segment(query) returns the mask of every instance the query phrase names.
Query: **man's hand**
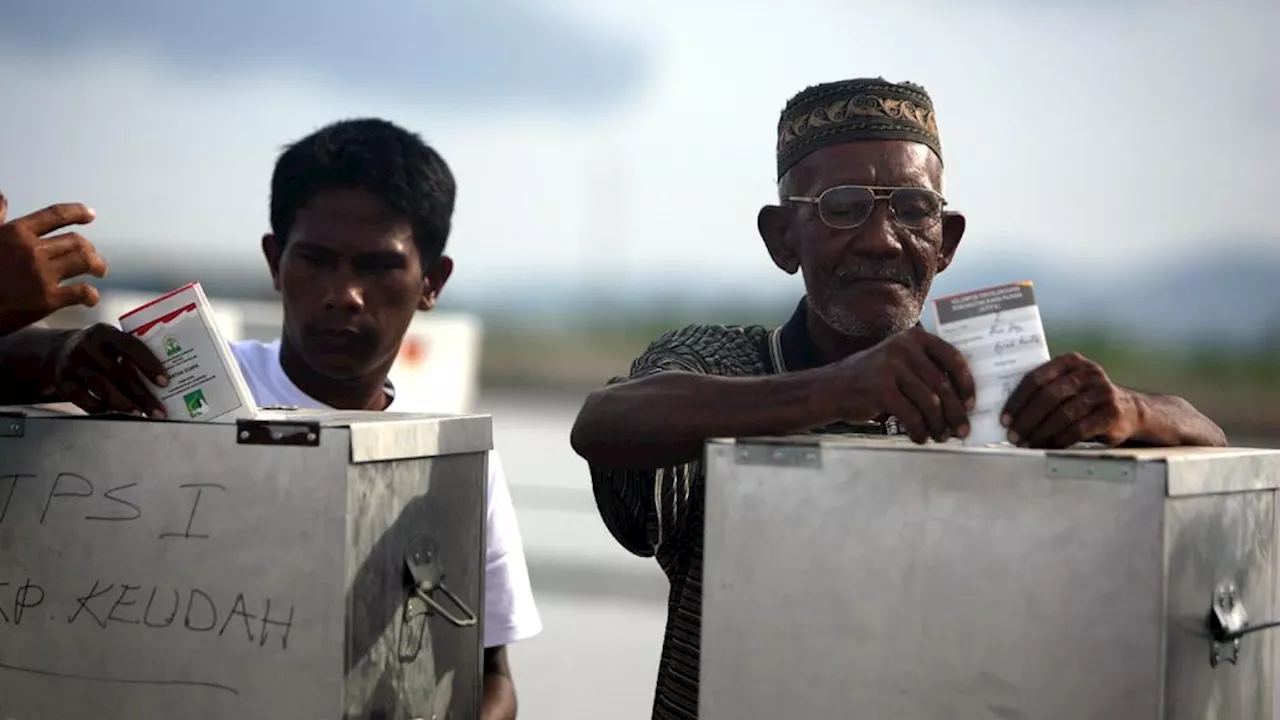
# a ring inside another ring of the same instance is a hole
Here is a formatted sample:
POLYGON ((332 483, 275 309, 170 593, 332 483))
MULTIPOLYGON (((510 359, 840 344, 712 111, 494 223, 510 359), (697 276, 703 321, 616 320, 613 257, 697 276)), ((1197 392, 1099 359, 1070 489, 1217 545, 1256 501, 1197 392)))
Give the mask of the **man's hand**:
POLYGON ((870 410, 872 414, 887 413, 895 416, 913 442, 924 443, 930 438, 943 443, 952 436, 964 438, 969 432, 967 412, 973 408, 975 401, 974 381, 962 354, 948 343, 917 326, 832 366, 832 371, 850 377, 853 381, 847 385, 851 397, 868 400, 871 407, 851 409, 849 419, 869 419, 855 416, 870 410))
POLYGON ((96 324, 69 335, 54 359, 52 370, 53 389, 61 399, 71 402, 90 413, 117 412, 148 415, 157 419, 165 416, 162 405, 143 382, 140 373, 162 387, 168 384, 168 377, 162 363, 141 340, 109 325, 96 324))
POLYGON ((43 236, 71 225, 87 224, 94 219, 94 212, 85 205, 75 203, 59 204, 7 222, 7 201, 0 194, 0 337, 41 320, 59 309, 75 305, 95 306, 99 298, 97 290, 85 283, 62 286, 63 281, 82 275, 105 277, 107 266, 90 242, 75 232, 66 232, 47 238, 43 236))
POLYGON ((1142 409, 1136 394, 1114 384, 1099 365, 1077 353, 1071 353, 1054 359, 1027 374, 1009 398, 1002 412, 1001 423, 1009 429, 1009 442, 1026 447, 1043 448, 1066 448, 1083 441, 1097 441, 1114 448, 1134 438, 1142 427, 1142 409))

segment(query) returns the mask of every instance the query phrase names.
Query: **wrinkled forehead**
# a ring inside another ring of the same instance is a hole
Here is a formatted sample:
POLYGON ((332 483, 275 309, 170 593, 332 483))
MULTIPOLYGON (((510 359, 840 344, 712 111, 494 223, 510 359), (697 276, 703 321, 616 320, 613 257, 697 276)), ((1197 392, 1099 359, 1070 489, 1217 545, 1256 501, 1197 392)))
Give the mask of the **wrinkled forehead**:
POLYGON ((851 142, 820 148, 807 155, 793 166, 781 180, 794 192, 818 192, 828 187, 845 184, 893 187, 924 187, 941 193, 943 189, 943 166, 935 152, 925 144, 906 140, 875 140, 851 142))

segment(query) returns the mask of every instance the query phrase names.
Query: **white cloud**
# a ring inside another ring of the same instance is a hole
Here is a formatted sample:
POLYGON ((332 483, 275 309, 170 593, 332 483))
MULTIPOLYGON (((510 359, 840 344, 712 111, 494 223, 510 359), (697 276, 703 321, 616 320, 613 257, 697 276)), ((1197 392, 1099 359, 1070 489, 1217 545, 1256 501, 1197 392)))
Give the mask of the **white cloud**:
POLYGON ((643 94, 608 115, 581 122, 544 112, 444 113, 356 88, 340 92, 291 76, 219 79, 181 76, 115 49, 59 58, 1 54, 0 183, 15 208, 81 198, 99 209, 94 239, 137 239, 138 247, 220 258, 256 258, 256 239, 265 227, 269 172, 278 146, 340 116, 383 115, 421 132, 446 155, 461 183, 453 253, 460 264, 459 281, 515 272, 560 273, 587 265, 632 265, 632 280, 684 268, 719 267, 753 281, 776 277, 754 231, 755 210, 773 194, 773 134, 778 112, 789 95, 813 82, 860 74, 925 83, 938 103, 948 170, 948 196, 971 216, 965 262, 977 262, 1004 248, 1078 267, 1098 263, 1116 269, 1216 233, 1280 237, 1280 217, 1265 211, 1280 177, 1271 159, 1280 155, 1280 132, 1263 108, 1277 88, 1264 69, 1272 40, 1262 31, 1280 10, 1226 5, 1210 14, 1189 4, 1111 10, 1080 8, 1017 10, 994 4, 897 2, 881 4, 797 0, 783 9, 773 1, 624 4, 563 0, 561 4, 647 39, 659 64, 643 94))

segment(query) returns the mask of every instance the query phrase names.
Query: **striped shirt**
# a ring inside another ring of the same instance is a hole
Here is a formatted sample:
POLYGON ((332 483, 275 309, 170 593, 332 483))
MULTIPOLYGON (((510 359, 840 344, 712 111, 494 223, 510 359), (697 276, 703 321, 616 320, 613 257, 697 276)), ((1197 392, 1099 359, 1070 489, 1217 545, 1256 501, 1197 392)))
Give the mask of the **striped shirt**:
MULTIPOLYGON (((634 555, 655 558, 669 580, 668 616, 653 708, 652 720, 694 720, 698 715, 700 636, 702 598, 703 526, 705 475, 700 460, 683 465, 640 471, 620 471, 591 467, 593 490, 601 518, 619 543, 634 555)), ((758 376, 817 367, 818 363, 805 324, 805 304, 803 299, 789 321, 775 330, 759 326, 694 325, 661 335, 632 365, 628 378, 614 378, 610 384, 669 371, 681 371, 724 376, 758 376)))

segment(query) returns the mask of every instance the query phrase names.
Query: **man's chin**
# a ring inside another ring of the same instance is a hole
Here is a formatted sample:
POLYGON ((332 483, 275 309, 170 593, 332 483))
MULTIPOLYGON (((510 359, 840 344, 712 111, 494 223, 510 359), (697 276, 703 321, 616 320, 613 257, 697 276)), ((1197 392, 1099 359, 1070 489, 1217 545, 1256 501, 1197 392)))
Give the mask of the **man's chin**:
POLYGON ((818 313, 831 328, 844 335, 852 337, 873 337, 886 338, 914 327, 920 320, 921 309, 911 290, 897 284, 902 293, 889 289, 861 290, 842 293, 838 301, 818 313))
POLYGON ((313 371, 322 376, 337 381, 350 381, 359 379, 368 375, 373 370, 373 363, 365 358, 357 358, 341 355, 331 355, 323 353, 309 353, 306 359, 308 365, 313 371))

